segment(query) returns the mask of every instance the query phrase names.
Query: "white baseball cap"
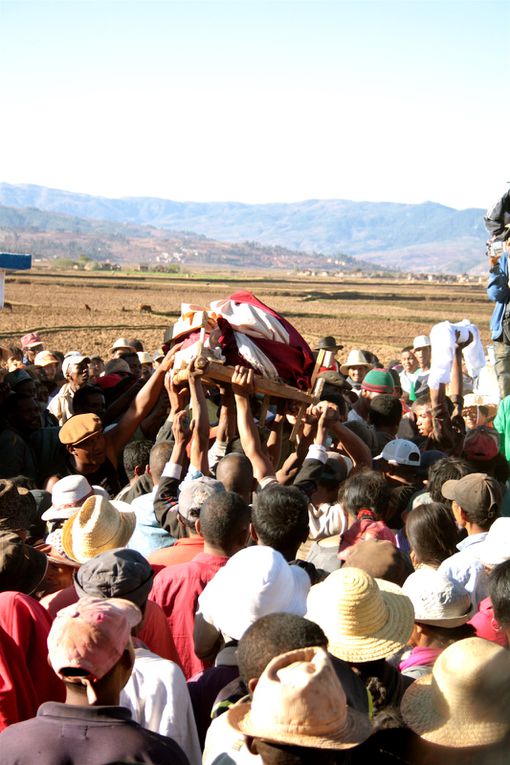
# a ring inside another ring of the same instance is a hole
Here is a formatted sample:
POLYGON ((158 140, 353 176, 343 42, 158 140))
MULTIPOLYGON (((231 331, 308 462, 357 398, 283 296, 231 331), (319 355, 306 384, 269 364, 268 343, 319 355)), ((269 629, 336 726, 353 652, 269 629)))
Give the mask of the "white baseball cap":
POLYGON ((384 447, 382 451, 374 460, 378 460, 382 459, 393 465, 405 465, 419 467, 421 462, 421 453, 418 447, 411 441, 404 439, 397 438, 387 443, 384 447))
POLYGON ((430 337, 425 335, 421 335, 415 337, 413 341, 413 350, 425 347, 430 347, 431 345, 430 337))
POLYGON ((495 566, 510 559, 510 517, 500 517, 495 520, 491 526, 484 540, 473 548, 476 552, 476 556, 484 566, 495 566))

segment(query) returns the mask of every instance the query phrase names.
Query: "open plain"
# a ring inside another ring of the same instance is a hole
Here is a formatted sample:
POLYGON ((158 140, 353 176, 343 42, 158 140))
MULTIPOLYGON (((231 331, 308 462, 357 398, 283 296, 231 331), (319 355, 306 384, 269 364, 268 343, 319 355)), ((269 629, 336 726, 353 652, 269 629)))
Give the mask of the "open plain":
POLYGON ((205 306, 212 300, 223 298, 241 289, 250 290, 261 300, 285 316, 312 345, 323 335, 333 335, 345 346, 338 356, 343 359, 351 347, 371 349, 384 363, 398 355, 399 350, 417 335, 427 333, 434 323, 444 320, 458 321, 466 317, 478 325, 485 346, 489 341, 488 324, 492 307, 486 298, 484 285, 469 283, 451 283, 386 279, 315 277, 297 277, 275 273, 267 277, 251 274, 199 273, 192 275, 61 272, 34 270, 7 276, 6 297, 13 309, 0 311, 0 344, 19 343, 19 337, 28 331, 38 331, 44 338, 47 347, 65 351, 74 350, 107 356, 112 342, 119 336, 139 337, 151 353, 160 345, 164 330, 176 320, 182 302, 205 306), (151 312, 140 312, 141 304, 151 307, 151 312))

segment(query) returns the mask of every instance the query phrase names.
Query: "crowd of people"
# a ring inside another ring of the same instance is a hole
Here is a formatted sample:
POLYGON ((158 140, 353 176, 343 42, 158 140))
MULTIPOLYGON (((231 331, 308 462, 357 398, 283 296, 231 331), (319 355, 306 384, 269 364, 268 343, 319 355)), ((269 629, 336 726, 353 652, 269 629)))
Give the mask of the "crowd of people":
POLYGON ((343 350, 333 337, 321 338, 313 350, 279 317, 290 340, 279 358, 269 340, 259 344, 276 369, 296 363, 288 351, 298 349, 304 360, 290 384, 315 390, 305 411, 285 390, 269 400, 258 392, 256 361, 230 365, 230 381, 210 380, 188 351, 185 375, 176 380, 186 342, 169 330, 153 355, 138 338, 119 338, 103 357, 53 347, 33 331, 2 351, 0 398, 0 763, 78 764, 135 763, 210 765, 297 765, 304 762, 498 765, 509 762, 510 730, 510 435, 509 398, 498 403, 487 369, 483 388, 466 351, 476 343, 472 326, 450 325, 441 336, 450 338, 438 355, 435 330, 407 340, 398 359, 380 359, 368 349, 343 350), (436 374, 437 359, 448 366, 448 381, 436 374))

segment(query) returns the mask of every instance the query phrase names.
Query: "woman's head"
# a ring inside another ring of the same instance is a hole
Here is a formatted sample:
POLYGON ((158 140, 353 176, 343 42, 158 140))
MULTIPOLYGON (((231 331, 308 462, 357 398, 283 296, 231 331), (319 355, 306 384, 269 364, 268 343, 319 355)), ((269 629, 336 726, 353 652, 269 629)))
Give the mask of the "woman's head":
POLYGON ((422 504, 411 510, 406 521, 406 533, 411 549, 411 555, 414 565, 425 564, 436 568, 447 558, 455 553, 458 533, 451 512, 443 504, 436 502, 422 504))

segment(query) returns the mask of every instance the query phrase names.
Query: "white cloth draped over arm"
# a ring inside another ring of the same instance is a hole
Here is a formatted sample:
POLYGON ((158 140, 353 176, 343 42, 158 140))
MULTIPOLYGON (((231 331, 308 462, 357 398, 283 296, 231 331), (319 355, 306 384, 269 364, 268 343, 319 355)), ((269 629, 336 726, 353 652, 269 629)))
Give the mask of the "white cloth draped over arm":
POLYGON ((466 319, 456 323, 451 323, 447 321, 441 322, 433 326, 430 332, 430 337, 432 349, 431 367, 428 384, 429 388, 437 389, 441 383, 450 383, 452 365, 455 353, 456 337, 456 332, 460 331, 460 340, 465 341, 470 331, 473 337, 472 341, 463 351, 463 355, 469 376, 473 378, 478 377, 480 371, 485 365, 484 351, 481 343, 478 328, 466 319))

